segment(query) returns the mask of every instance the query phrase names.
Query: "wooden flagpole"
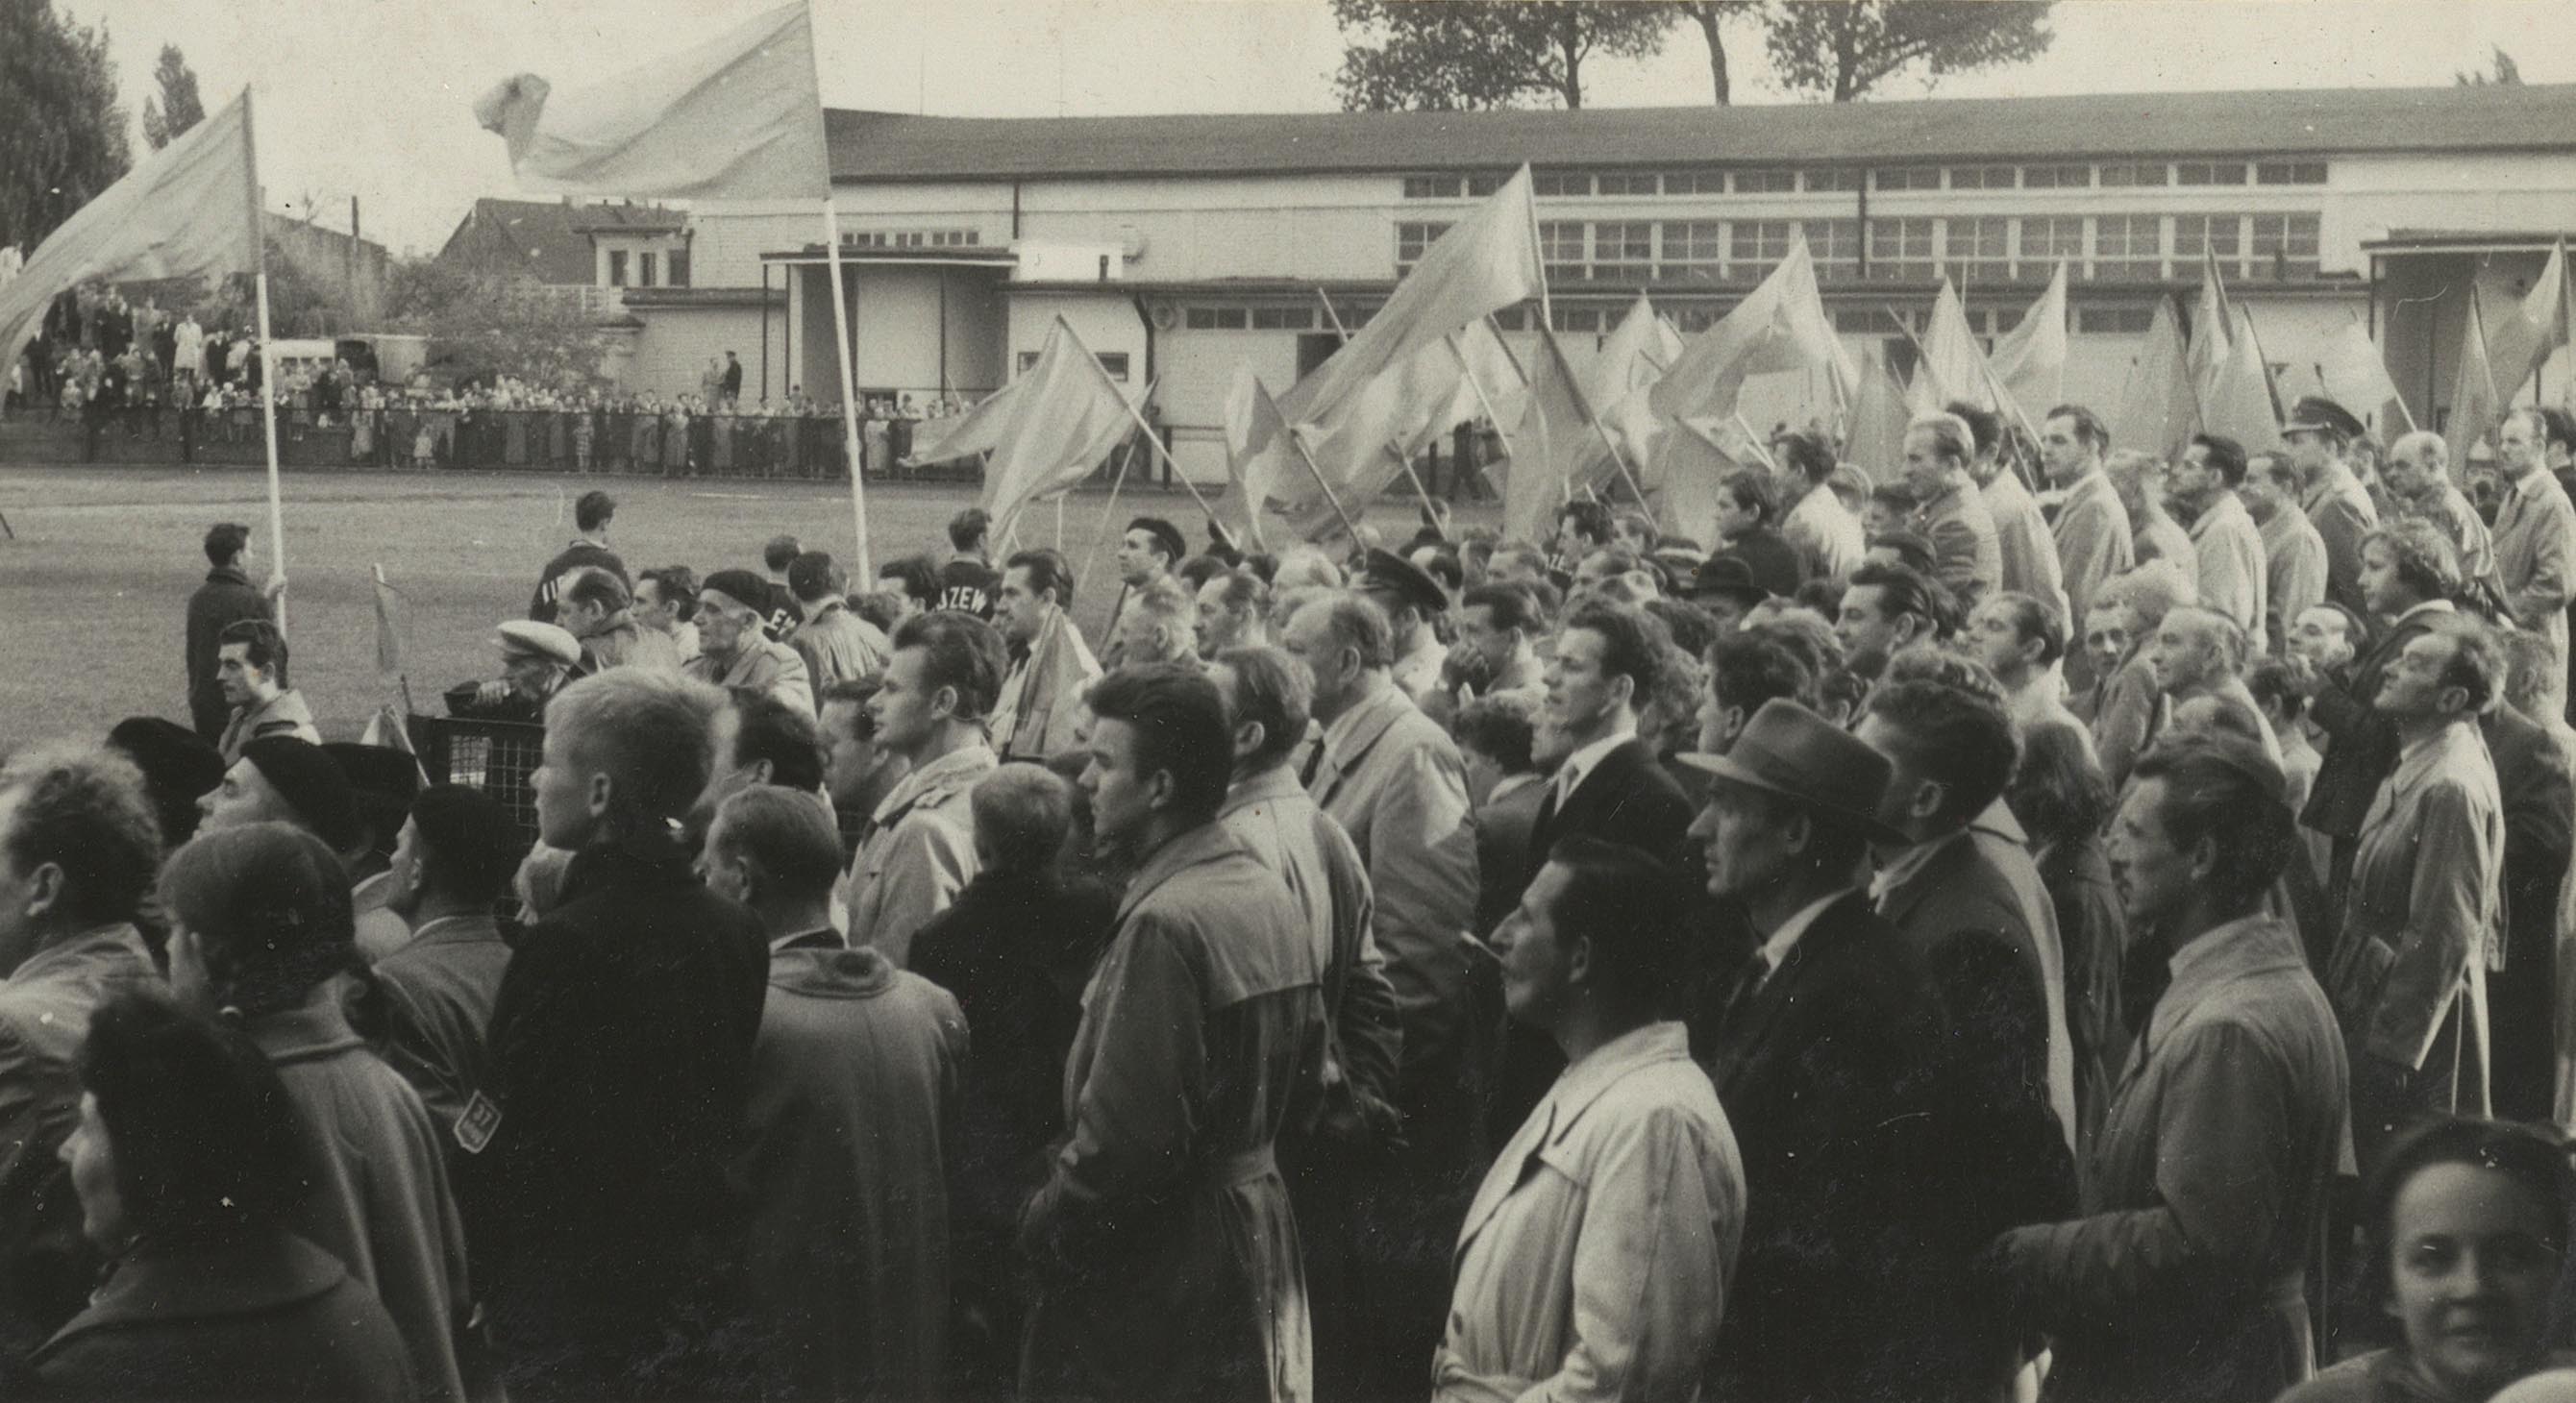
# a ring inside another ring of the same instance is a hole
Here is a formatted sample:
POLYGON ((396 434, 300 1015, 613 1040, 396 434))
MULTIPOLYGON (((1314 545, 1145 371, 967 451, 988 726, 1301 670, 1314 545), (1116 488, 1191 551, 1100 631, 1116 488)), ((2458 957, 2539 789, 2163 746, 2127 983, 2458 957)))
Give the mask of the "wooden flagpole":
MULTIPOLYGON (((275 410, 277 386, 272 334, 263 212, 258 174, 252 88, 244 87, 244 136, 248 183, 249 232, 255 257, 254 287, 262 380, 261 397, 266 459, 266 481, 271 542, 271 573, 282 580, 286 575, 286 546, 283 527, 281 479, 275 410)), ((282 638, 287 634, 287 604, 283 588, 274 598, 275 622, 282 638)))

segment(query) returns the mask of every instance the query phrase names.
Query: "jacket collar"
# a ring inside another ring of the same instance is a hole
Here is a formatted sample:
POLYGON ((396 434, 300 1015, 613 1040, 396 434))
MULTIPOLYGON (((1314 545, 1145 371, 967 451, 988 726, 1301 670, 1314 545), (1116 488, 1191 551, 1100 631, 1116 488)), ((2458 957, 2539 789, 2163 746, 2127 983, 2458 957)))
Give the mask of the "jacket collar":
POLYGON ((131 923, 116 923, 76 934, 41 949, 30 956, 0 985, 13 986, 79 970, 82 966, 115 962, 137 962, 149 969, 152 959, 136 928, 131 923))
POLYGON ((1629 1074, 1666 1062, 1690 1060, 1685 1026, 1675 1022, 1652 1022, 1610 1041, 1565 1070, 1512 1138, 1479 1187, 1464 1220, 1456 1251, 1462 1251, 1525 1178, 1528 1162, 1564 1141, 1584 1113, 1629 1074))
POLYGON ((2306 961, 2300 942, 2290 927, 2275 917, 2258 915, 2221 925, 2194 940, 2170 957, 2171 982, 2154 1007, 2147 1044, 2150 1048, 2160 1046, 2180 1022, 2226 984, 2260 975, 2305 969, 2306 961))
POLYGON ((880 803, 872 818, 881 827, 893 824, 909 808, 934 793, 945 794, 966 781, 976 778, 996 767, 998 761, 987 744, 977 740, 907 773, 880 803))
POLYGON ((566 864, 557 908, 595 890, 616 890, 634 886, 694 886, 696 879, 684 834, 676 824, 665 824, 662 829, 597 843, 580 851, 566 864))
POLYGON ((1355 768, 1359 760, 1405 713, 1415 708, 1389 678, 1388 685, 1346 711, 1325 728, 1322 743, 1326 762, 1335 772, 1346 773, 1355 768))
POLYGON ((403 948, 416 949, 438 946, 502 941, 497 922, 488 913, 435 917, 415 926, 411 940, 403 948))
POLYGON ((768 981, 772 988, 810 997, 851 1000, 874 997, 893 987, 897 971, 884 955, 868 945, 851 948, 805 945, 774 951, 770 957, 768 981))
POLYGON ((314 1298, 334 1288, 348 1273, 336 1259, 298 1235, 280 1228, 222 1244, 188 1244, 159 1249, 144 1247, 119 1263, 93 1296, 87 1310, 47 1342, 46 1352, 85 1332, 129 1324, 163 1324, 173 1320, 234 1316, 269 1310, 314 1298))
POLYGON ((1974 840, 1969 829, 1962 829, 1945 836, 1928 840, 1897 855, 1883 867, 1871 889, 1879 897, 1881 913, 1892 922, 1901 923, 1905 913, 1971 855, 1974 840))
POLYGON ((2252 525, 2250 514, 2234 491, 2221 491, 2194 522, 2188 533, 2196 542, 2223 525, 2231 525, 2240 519, 2248 528, 2252 525))
POLYGON ((246 1026, 245 1032, 274 1065, 318 1060, 365 1046, 348 1022, 344 1004, 344 992, 339 979, 326 979, 314 987, 301 1007, 267 1015, 246 1026))
POLYGON ((1158 889, 1186 871, 1248 850, 1220 823, 1211 820, 1168 841, 1141 864, 1130 879, 1116 917, 1121 923, 1158 889))
POLYGON ((1231 788, 1219 812, 1220 818, 1264 804, 1280 804, 1290 801, 1311 802, 1309 794, 1298 781, 1292 764, 1282 764, 1236 781, 1231 788))
POLYGON ((206 582, 212 584, 217 583, 247 586, 249 582, 246 573, 236 566, 226 565, 211 568, 206 577, 206 582))

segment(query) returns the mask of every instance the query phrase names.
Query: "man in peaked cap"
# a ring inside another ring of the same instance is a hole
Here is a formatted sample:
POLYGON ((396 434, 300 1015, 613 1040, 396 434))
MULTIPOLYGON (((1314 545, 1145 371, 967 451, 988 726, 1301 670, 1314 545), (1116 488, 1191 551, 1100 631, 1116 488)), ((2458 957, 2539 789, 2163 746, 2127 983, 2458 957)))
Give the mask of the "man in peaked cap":
POLYGON ((2302 504, 2327 549, 2327 597, 2358 612, 2364 609, 2360 585, 2362 537, 2379 524, 2378 512, 2369 495, 2343 457, 2347 445, 2367 434, 2360 420, 2336 402, 2318 395, 2298 399, 2282 429, 2291 457, 2305 484, 2302 504))
POLYGON ((470 696, 461 687, 450 692, 450 709, 458 716, 487 720, 541 723, 546 703, 568 683, 582 659, 581 643, 570 631, 556 624, 514 619, 500 624, 493 640, 501 655, 503 676, 474 684, 470 696))
POLYGON ((1391 675, 1397 686, 1418 705, 1438 689, 1448 650, 1438 639, 1432 622, 1449 607, 1448 594, 1431 574, 1398 554, 1382 549, 1371 549, 1365 557, 1365 570, 1353 587, 1383 608, 1393 627, 1394 662, 1391 675))
POLYGON ((1944 1014, 1932 982, 1890 922, 1874 912, 1864 881, 1871 844, 1894 836, 1877 816, 1894 767, 1868 744, 1793 701, 1773 698, 1756 712, 1727 754, 1683 754, 1682 762, 1711 776, 1704 805, 1690 832, 1704 855, 1708 894, 1741 906, 1758 945, 1740 969, 1703 992, 1689 1013, 1692 1047, 1728 1108, 1744 1158, 1748 1204, 1742 1253, 1721 1331, 1720 1355, 1734 1361, 1747 1397, 1871 1397, 1913 1388, 1950 1343, 1924 1304, 1957 1294, 1929 1288, 1940 1266, 1925 1252, 1890 1251, 1889 1244, 1923 1244, 1929 1204, 1906 1170, 1935 1124, 1935 1079, 1944 1014))

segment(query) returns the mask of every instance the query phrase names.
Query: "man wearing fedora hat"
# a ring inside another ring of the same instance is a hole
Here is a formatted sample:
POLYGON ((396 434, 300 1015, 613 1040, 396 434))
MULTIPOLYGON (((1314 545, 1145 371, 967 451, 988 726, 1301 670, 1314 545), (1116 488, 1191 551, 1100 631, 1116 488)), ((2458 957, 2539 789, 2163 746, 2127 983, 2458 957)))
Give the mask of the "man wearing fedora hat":
POLYGON ((2362 422, 2336 402, 2318 395, 2298 399, 2282 429, 2292 460, 2306 485, 2303 506, 2326 547, 2328 597, 2358 612, 2364 607, 2360 582, 2362 537, 2379 524, 2378 512, 2367 491, 2343 458, 2348 445, 2367 434, 2362 422))
POLYGON ((1922 1238, 1914 1216, 1930 1209, 1915 1177, 1936 1097, 1943 1011, 1926 973, 1864 891, 1871 844, 1898 838, 1877 816, 1893 767, 1867 744, 1793 701, 1774 698, 1757 711, 1726 754, 1684 754, 1682 762, 1709 775, 1706 802, 1690 831, 1704 855, 1708 894, 1741 908, 1757 946, 1739 970, 1689 1012, 1694 1053, 1708 1070, 1740 1138, 1749 1192, 1745 1244, 1719 1345, 1746 1397, 1869 1398, 1917 1387, 1926 1348, 1939 1349, 1943 1332, 1926 1307, 1940 1300, 1925 1257, 1891 1249, 1922 1238))
POLYGON ((1751 564, 1733 552, 1723 551, 1707 558, 1689 578, 1684 593, 1685 599, 1711 614, 1723 634, 1735 630, 1746 613, 1775 595, 1756 580, 1751 564))

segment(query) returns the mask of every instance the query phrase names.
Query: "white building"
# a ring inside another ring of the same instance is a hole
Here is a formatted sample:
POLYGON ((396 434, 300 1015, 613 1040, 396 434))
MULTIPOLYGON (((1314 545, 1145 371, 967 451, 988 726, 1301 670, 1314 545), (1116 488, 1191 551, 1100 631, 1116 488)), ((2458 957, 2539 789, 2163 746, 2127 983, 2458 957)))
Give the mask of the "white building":
MULTIPOLYGON (((1972 323, 1989 336, 2014 322, 2062 259, 2072 265, 2074 334, 2067 397, 2112 406, 2157 294, 2191 288, 2213 252, 2254 321, 2286 395, 2316 389, 2316 348, 2349 319, 2372 328, 2418 421, 2441 421, 2471 285, 2492 314, 2525 289, 2553 240, 2576 229, 2576 85, 2169 94, 1560 112, 965 119, 837 110, 828 114, 857 377, 862 395, 985 394, 1034 353, 1059 313, 1129 383, 1156 382, 1155 403, 1192 475, 1220 477, 1223 387, 1240 361, 1281 392, 1337 344, 1324 301, 1355 327, 1438 231, 1523 161, 1534 166, 1555 323, 1577 365, 1641 288, 1688 333, 1724 313, 1804 231, 1844 337, 1911 363, 1889 310, 1919 321, 1942 274, 1963 287, 1972 323)), ((628 298, 657 354, 635 358, 642 389, 686 391, 709 353, 741 348, 748 397, 800 387, 826 398, 837 380, 819 214, 809 206, 707 205, 691 213, 692 290, 682 325, 645 297, 628 298)), ((1771 386, 1754 419, 1797 413, 1795 387, 1771 386)), ((2569 369, 2564 352, 2545 373, 2554 398, 2569 369)))

